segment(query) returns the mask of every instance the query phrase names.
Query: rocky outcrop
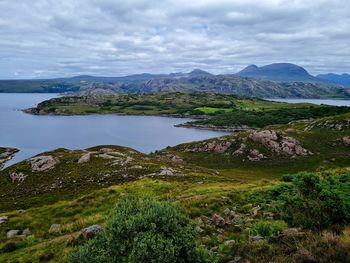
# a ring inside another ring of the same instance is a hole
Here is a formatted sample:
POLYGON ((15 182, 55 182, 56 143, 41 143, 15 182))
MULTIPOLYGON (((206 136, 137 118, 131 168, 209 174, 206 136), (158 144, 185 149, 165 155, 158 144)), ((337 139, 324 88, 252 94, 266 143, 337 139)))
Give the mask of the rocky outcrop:
POLYGON ((32 171, 35 172, 45 172, 50 170, 54 168, 59 162, 60 161, 56 158, 50 155, 47 156, 43 155, 44 156, 40 156, 34 157, 32 158, 27 161, 31 166, 32 171))
POLYGON ((227 151, 230 147, 232 143, 231 141, 221 138, 220 138, 213 140, 209 141, 205 141, 198 144, 198 143, 191 145, 184 150, 187 152, 208 152, 223 153, 227 151))
POLYGON ((350 129, 350 118, 345 118, 343 119, 336 119, 316 120, 309 123, 305 126, 304 131, 309 131, 316 128, 336 130, 339 131, 350 129))
POLYGON ((19 150, 15 148, 8 148, 0 147, 0 170, 1 170, 6 162, 13 158, 13 157, 19 150))
POLYGON ((261 144, 270 150, 277 153, 292 156, 302 156, 307 155, 312 153, 302 147, 299 141, 294 138, 281 135, 272 130, 265 130, 252 133, 248 138, 253 141, 261 144))
POLYGON ((230 154, 234 156, 240 157, 244 160, 255 161, 259 161, 268 158, 272 153, 282 155, 286 155, 292 157, 303 156, 313 154, 303 147, 299 141, 292 137, 286 136, 273 130, 264 130, 247 133, 242 136, 236 135, 228 137, 228 136, 191 144, 185 146, 182 150, 186 152, 209 152, 230 154), (254 146, 257 143, 266 148, 267 151, 260 149, 262 147, 254 146))
POLYGON ((13 183, 21 183, 26 179, 27 175, 26 175, 22 172, 14 171, 9 174, 11 175, 9 175, 12 182, 13 183))

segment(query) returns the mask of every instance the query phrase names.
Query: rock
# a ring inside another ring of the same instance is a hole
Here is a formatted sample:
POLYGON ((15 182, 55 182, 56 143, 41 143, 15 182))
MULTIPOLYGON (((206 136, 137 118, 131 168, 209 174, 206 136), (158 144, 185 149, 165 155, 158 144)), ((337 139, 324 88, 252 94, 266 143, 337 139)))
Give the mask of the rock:
POLYGON ((259 235, 254 235, 256 236, 249 236, 249 242, 254 242, 265 239, 263 237, 259 235))
POLYGON ((25 228, 27 229, 23 230, 22 234, 25 236, 28 236, 32 234, 32 233, 29 228, 25 228))
POLYGON ((99 151, 102 153, 110 153, 116 151, 110 148, 101 148, 99 151))
POLYGON ((140 165, 133 165, 135 166, 131 166, 130 169, 138 169, 139 170, 144 168, 140 165))
POLYGON ((87 153, 83 155, 83 157, 82 155, 78 161, 79 164, 84 163, 86 163, 90 161, 91 157, 91 153, 87 153))
POLYGON ((225 240, 225 245, 229 246, 233 246, 236 242, 235 240, 227 240, 226 242, 225 240))
POLYGON ((239 225, 243 223, 243 218, 242 220, 241 216, 237 215, 236 214, 232 220, 233 223, 235 224, 239 224, 239 225))
POLYGON ((18 213, 25 213, 27 211, 24 209, 20 209, 19 208, 18 213))
POLYGON ((255 149, 251 149, 253 150, 250 150, 248 157, 249 160, 252 161, 259 161, 264 158, 264 155, 257 150, 255 149))
POLYGON ((205 232, 204 231, 200 226, 196 226, 195 230, 199 233, 205 232))
POLYGON ((185 161, 180 157, 179 156, 172 154, 167 154, 166 153, 165 158, 173 162, 178 163, 182 163, 185 161))
POLYGON ((214 225, 219 226, 224 226, 226 223, 225 219, 219 215, 218 214, 214 214, 211 218, 211 221, 214 225))
POLYGON ((343 136, 342 141, 345 146, 350 146, 350 137, 349 136, 348 137, 344 137, 343 136))
POLYGON ((9 174, 11 175, 9 175, 12 182, 13 183, 17 182, 20 183, 21 183, 26 179, 27 175, 25 175, 25 174, 21 172, 14 171, 9 174))
POLYGON ((0 224, 7 222, 8 218, 8 216, 0 216, 0 224))
POLYGON ((197 144, 189 146, 185 149, 184 150, 184 151, 189 152, 208 152, 223 153, 225 152, 229 149, 232 144, 232 142, 225 139, 219 139, 221 138, 213 140, 201 142, 200 144, 197 144))
POLYGON ((19 230, 11 230, 7 232, 7 238, 9 239, 19 236, 21 233, 21 231, 19 230))
POLYGON ((173 176, 175 171, 171 168, 166 167, 162 166, 164 167, 161 167, 161 171, 160 171, 159 175, 164 176, 173 176))
POLYGON ((257 207, 253 207, 252 212, 252 216, 253 218, 257 216, 259 210, 261 210, 261 207, 259 206, 255 206, 257 207))
POLYGON ((231 212, 232 211, 228 208, 227 207, 224 211, 225 216, 226 215, 229 215, 231 212))
POLYGON ((312 153, 302 147, 299 141, 298 142, 295 138, 278 135, 275 131, 271 130, 264 130, 262 131, 255 132, 248 137, 252 141, 260 143, 269 149, 277 153, 282 154, 294 156, 302 156, 311 154, 312 153))
POLYGON ((93 238, 98 234, 102 232, 103 232, 103 228, 100 225, 96 224, 91 226, 90 226, 84 229, 83 228, 82 235, 84 239, 89 239, 93 238))
POLYGON ((33 172, 45 172, 50 170, 54 168, 59 161, 54 157, 50 155, 46 156, 40 156, 34 157, 30 159, 27 161, 31 166, 33 172))
POLYGON ((58 231, 60 229, 61 225, 59 224, 52 224, 50 227, 49 232, 54 231, 58 231))
POLYGON ((246 149, 247 148, 246 144, 242 143, 238 149, 234 152, 233 151, 233 155, 237 156, 238 155, 242 155, 246 149))

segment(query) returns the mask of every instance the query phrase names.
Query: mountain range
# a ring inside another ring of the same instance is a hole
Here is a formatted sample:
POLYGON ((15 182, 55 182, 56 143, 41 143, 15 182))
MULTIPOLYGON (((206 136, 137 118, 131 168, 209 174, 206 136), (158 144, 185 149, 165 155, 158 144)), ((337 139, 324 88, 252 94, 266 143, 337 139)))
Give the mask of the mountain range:
POLYGON ((343 84, 337 79, 329 74, 316 77, 311 75, 303 67, 288 63, 277 63, 259 67, 252 64, 236 74, 227 74, 215 75, 200 69, 195 69, 188 73, 152 74, 147 73, 130 75, 121 77, 106 77, 83 75, 67 78, 36 80, 0 80, 0 92, 44 92, 67 93, 83 95, 89 95, 131 93, 139 93, 172 92, 176 91, 185 92, 203 92, 233 94, 245 96, 275 98, 279 97, 286 98, 324 98, 337 97, 346 98, 350 97, 350 90, 344 88, 343 84))
POLYGON ((327 74, 321 74, 317 75, 317 78, 333 82, 350 88, 350 74, 345 73, 343 74, 338 74, 331 73, 327 74))

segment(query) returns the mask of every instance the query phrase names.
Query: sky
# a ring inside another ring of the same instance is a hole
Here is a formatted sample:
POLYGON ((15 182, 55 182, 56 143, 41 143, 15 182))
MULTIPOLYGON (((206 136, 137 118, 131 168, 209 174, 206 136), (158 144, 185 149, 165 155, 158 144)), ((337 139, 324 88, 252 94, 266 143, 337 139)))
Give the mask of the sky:
POLYGON ((0 79, 53 78, 86 74, 102 76, 120 76, 144 72, 155 73, 186 72, 198 68, 217 74, 235 73, 249 64, 262 65, 279 62, 294 63, 304 67, 312 74, 334 72, 339 73, 346 72, 350 73, 350 9, 348 0, 191 0, 127 0, 0 0, 0 79))

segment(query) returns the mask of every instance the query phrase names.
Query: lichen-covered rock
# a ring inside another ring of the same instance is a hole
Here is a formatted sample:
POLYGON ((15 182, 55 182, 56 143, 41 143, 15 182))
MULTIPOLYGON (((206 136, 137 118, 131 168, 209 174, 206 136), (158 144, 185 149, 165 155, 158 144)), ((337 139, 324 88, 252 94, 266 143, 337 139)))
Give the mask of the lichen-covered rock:
POLYGON ((26 179, 27 175, 26 175, 22 172, 21 172, 14 171, 9 174, 11 175, 9 175, 12 182, 13 183, 21 183, 26 179))
POLYGON ((159 175, 164 176, 173 176, 175 171, 171 168, 166 167, 162 166, 164 167, 161 167, 161 171, 160 171, 159 175))
POLYGON ((209 141, 205 141, 198 144, 194 144, 187 147, 184 151, 189 152, 207 152, 224 153, 229 149, 232 144, 233 143, 229 140, 224 138, 220 138, 213 140, 209 141))
POLYGON ((11 230, 9 231, 8 231, 6 235, 8 239, 10 239, 18 236, 22 233, 21 232, 20 230, 11 230))
POLYGON ((342 141, 345 146, 350 146, 350 136, 346 136, 348 137, 344 137, 343 136, 342 141))
POLYGON ((79 164, 84 163, 86 163, 90 161, 91 157, 91 153, 87 153, 83 155, 79 158, 78 162, 79 164))
POLYGON ((59 231, 58 230, 60 229, 61 225, 62 224, 52 224, 50 227, 49 232, 59 231))
POLYGON ((0 224, 7 222, 8 218, 8 216, 0 216, 0 224))
POLYGON ((42 155, 42 156, 33 157, 27 161, 31 166, 33 172, 44 172, 48 171, 52 169, 59 163, 58 159, 50 155, 46 156, 42 155))
POLYGON ((343 119, 336 119, 316 120, 309 123, 305 126, 304 131, 309 131, 316 128, 327 129, 341 131, 348 129, 350 129, 350 118, 347 118, 343 119))
POLYGON ((219 226, 224 226, 226 223, 225 219, 219 215, 218 214, 214 214, 211 218, 211 221, 214 225, 219 226))
POLYGON ((176 155, 172 154, 167 154, 163 156, 165 157, 165 158, 175 163, 183 163, 184 161, 182 158, 176 155))
POLYGON ((249 137, 250 140, 257 142, 261 144, 270 150, 279 154, 283 154, 293 156, 302 156, 307 155, 312 153, 302 147, 299 141, 294 138, 281 135, 278 135, 275 131, 271 130, 262 130, 264 131, 253 132, 249 137))
POLYGON ((250 150, 248 157, 249 160, 252 161, 259 161, 264 158, 264 155, 263 154, 258 151, 260 150, 255 149, 251 149, 253 150, 250 150))

